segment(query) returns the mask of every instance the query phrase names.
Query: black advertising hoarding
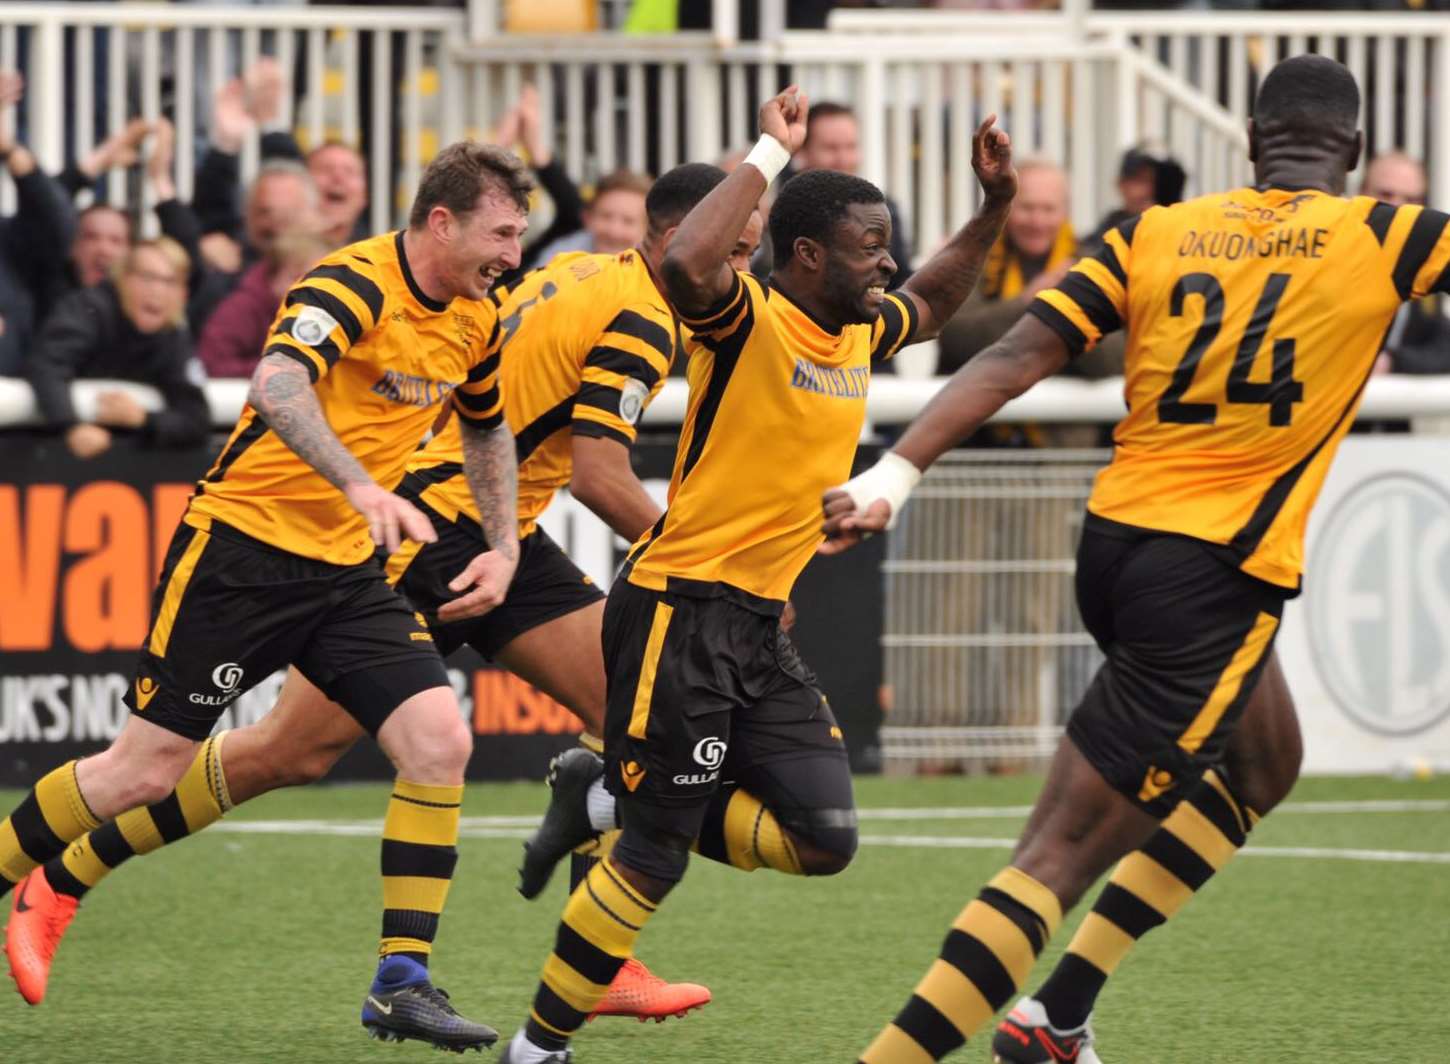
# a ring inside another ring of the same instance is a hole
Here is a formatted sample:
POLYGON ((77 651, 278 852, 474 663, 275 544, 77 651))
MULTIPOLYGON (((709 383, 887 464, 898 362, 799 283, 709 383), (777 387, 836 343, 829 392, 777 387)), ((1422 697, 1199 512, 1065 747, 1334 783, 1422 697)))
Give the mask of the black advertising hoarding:
MULTIPOLYGON (((104 456, 85 462, 73 458, 57 438, 0 432, 0 786, 26 785, 61 760, 96 752, 117 735, 128 713, 121 699, 134 674, 135 654, 147 634, 152 591, 160 565, 194 482, 209 466, 215 451, 149 451, 121 442, 104 456)), ((801 578, 795 598, 800 618, 794 634, 806 661, 818 672, 856 759, 874 741, 880 718, 881 539, 836 559, 817 559, 801 578)), ((502 779, 541 775, 550 754, 573 743, 577 720, 552 699, 465 649, 449 659, 451 679, 476 736, 471 778, 502 779)), ((623 545, 569 499, 560 503, 577 511, 557 537, 603 584, 623 545)), ((636 470, 661 497, 673 457, 673 440, 643 441, 634 449, 636 470)), ((266 679, 241 698, 223 720, 223 727, 251 723, 270 709, 281 675, 266 679)), ((366 741, 349 754, 334 773, 334 778, 382 778, 392 774, 383 756, 366 741)))

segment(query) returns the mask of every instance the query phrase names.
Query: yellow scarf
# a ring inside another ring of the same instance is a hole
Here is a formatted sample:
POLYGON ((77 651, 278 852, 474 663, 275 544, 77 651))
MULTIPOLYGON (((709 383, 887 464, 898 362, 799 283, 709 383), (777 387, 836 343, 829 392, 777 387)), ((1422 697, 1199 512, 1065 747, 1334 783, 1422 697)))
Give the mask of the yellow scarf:
MULTIPOLYGON (((1028 280, 1023 277, 1021 255, 1009 245, 1005 231, 991 248, 983 268, 980 290, 986 298, 994 300, 1010 300, 1021 294, 1028 280)), ((1070 225, 1064 222, 1059 229, 1043 270, 1053 270, 1076 256, 1077 242, 1070 225)))

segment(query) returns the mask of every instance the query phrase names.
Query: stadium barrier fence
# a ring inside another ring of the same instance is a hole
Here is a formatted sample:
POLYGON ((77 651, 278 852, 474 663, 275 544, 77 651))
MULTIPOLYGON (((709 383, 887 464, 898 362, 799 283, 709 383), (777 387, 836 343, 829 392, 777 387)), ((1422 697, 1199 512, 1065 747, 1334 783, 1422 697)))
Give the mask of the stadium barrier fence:
MULTIPOLYGON (((1303 15, 1221 12, 1098 13, 1074 2, 1061 12, 834 12, 829 31, 781 31, 754 42, 737 40, 729 18, 710 30, 648 37, 618 34, 498 35, 486 14, 410 8, 48 3, 0 3, 0 67, 25 70, 30 84, 20 128, 52 170, 132 115, 173 114, 178 128, 177 184, 186 198, 213 91, 260 54, 275 55, 296 82, 279 119, 311 145, 332 137, 366 145, 374 190, 371 223, 380 232, 400 218, 421 167, 440 143, 486 131, 527 80, 539 85, 554 145, 571 173, 586 183, 619 165, 658 172, 681 161, 716 158, 751 142, 758 102, 790 79, 815 96, 851 102, 862 115, 863 175, 881 184, 903 204, 919 253, 928 252, 976 206, 968 152, 970 132, 981 115, 996 110, 1023 155, 1043 155, 1064 163, 1071 177, 1074 225, 1086 232, 1112 202, 1118 154, 1143 139, 1159 140, 1179 157, 1190 175, 1189 193, 1225 187, 1248 177, 1242 151, 1244 122, 1258 78, 1280 57, 1319 50, 1343 59, 1365 86, 1368 150, 1402 149, 1429 162, 1432 203, 1450 203, 1450 134, 1431 119, 1450 102, 1450 21, 1436 14, 1303 15)), ((108 177, 111 200, 126 201, 128 176, 119 170, 108 177)), ((249 178, 258 162, 255 137, 243 148, 243 175, 249 178)), ((13 207, 13 187, 0 179, 0 212, 13 207)))

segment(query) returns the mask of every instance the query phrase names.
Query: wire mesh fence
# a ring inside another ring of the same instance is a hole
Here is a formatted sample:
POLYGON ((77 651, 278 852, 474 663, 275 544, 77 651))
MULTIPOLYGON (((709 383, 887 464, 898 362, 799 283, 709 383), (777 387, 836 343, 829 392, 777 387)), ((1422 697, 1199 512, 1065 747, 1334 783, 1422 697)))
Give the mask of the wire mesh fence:
POLYGON ((929 470, 891 539, 884 568, 886 608, 883 636, 886 714, 880 748, 887 771, 1013 771, 1038 767, 1052 751, 1067 717, 1102 658, 1078 617, 1073 588, 1074 560, 1086 501, 1096 473, 1109 459, 1106 451, 991 451, 957 451, 929 470))

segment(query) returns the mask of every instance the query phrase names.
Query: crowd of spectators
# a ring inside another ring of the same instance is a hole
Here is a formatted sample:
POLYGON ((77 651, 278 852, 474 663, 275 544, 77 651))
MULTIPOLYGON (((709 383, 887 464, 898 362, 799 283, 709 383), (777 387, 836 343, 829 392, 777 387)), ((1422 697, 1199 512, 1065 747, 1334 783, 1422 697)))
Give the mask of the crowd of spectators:
MULTIPOLYGON (((201 384, 208 378, 249 377, 286 288, 331 250, 369 234, 367 162, 353 146, 329 141, 305 151, 278 122, 289 87, 279 64, 265 57, 219 90, 212 103, 204 151, 196 161, 191 201, 178 197, 174 134, 169 120, 133 120, 55 176, 44 171, 26 146, 0 127, 0 164, 15 183, 17 211, 0 222, 0 375, 29 379, 42 417, 79 457, 102 454, 119 432, 156 446, 191 445, 203 440, 211 424, 201 384), (70 382, 86 378, 139 381, 158 388, 166 407, 149 413, 124 390, 106 391, 84 421, 70 401, 70 382), (105 190, 126 187, 133 202, 142 181, 155 214, 142 218, 132 202, 111 202, 105 190), (241 159, 244 145, 256 136, 261 163, 244 189, 241 159), (124 182, 107 180, 117 168, 128 172, 124 182)), ((1183 196, 1187 174, 1162 148, 1145 143, 1124 154, 1117 179, 1119 202, 1088 235, 1071 228, 1068 175, 1051 159, 1019 160, 1020 192, 1002 237, 992 249, 977 289, 940 335, 937 373, 951 373, 1006 332, 1037 293, 1059 282, 1075 262, 1094 251, 1107 231, 1156 204, 1171 204, 1183 196)), ((587 197, 552 153, 538 93, 527 85, 489 136, 527 160, 549 202, 546 224, 531 232, 520 273, 565 251, 619 252, 643 239, 650 176, 624 169, 601 176, 587 197)), ((1406 305, 1389 332, 1375 372, 1450 373, 1450 324, 1438 302, 1406 305)), ((805 144, 779 182, 812 168, 860 171, 861 122, 848 105, 818 100, 811 109, 805 144)), ((1424 203, 1427 185, 1423 165, 1397 152, 1370 161, 1362 191, 1390 203, 1424 203)), ((1098 442, 1029 425, 988 429, 978 443, 1079 445, 1098 442)), ((1069 372, 1091 379, 1121 374, 1125 339, 1119 334, 1072 364, 1069 372)), ((914 256, 903 211, 888 195, 896 286, 909 277, 914 256)), ((0 111, 20 100, 26 88, 19 76, 0 72, 0 111)), ((752 266, 762 277, 769 272, 773 253, 766 239, 752 266)), ((730 169, 744 156, 739 151, 718 162, 730 169)), ((774 190, 761 203, 762 228, 774 190)))

